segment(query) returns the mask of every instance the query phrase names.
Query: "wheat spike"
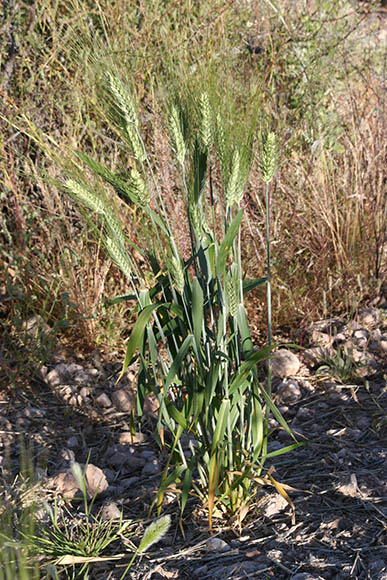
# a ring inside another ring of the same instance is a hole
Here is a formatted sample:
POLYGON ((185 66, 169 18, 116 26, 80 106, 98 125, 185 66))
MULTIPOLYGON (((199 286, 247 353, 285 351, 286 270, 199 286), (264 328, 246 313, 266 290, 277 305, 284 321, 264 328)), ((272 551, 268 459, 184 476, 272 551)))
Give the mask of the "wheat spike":
POLYGON ((73 179, 67 179, 64 185, 64 187, 68 194, 77 202, 91 210, 93 212, 104 215, 105 211, 105 204, 95 193, 85 186, 77 181, 73 179))
POLYGON ((203 144, 205 148, 210 149, 212 145, 213 141, 212 115, 212 111, 208 95, 207 93, 202 93, 200 97, 201 124, 200 131, 201 139, 203 144))
POLYGON ((169 127, 172 139, 173 148, 176 155, 177 159, 182 166, 185 160, 186 152, 186 148, 182 129, 180 117, 178 111, 175 106, 173 106, 170 113, 169 120, 169 127))
POLYGON ((137 111, 131 94, 118 77, 109 71, 106 71, 104 77, 105 75, 106 84, 114 105, 125 120, 127 124, 131 124, 138 128, 138 120, 137 111))
POLYGON ((235 316, 238 310, 239 302, 239 287, 238 280, 232 273, 228 272, 226 276, 225 283, 225 289, 226 301, 227 307, 231 316, 235 316))
POLYGON ((133 201, 141 207, 146 207, 149 203, 149 195, 148 191, 147 186, 141 175, 136 168, 132 168, 130 172, 130 180, 128 185, 133 196, 133 201))
POLYGON ((130 261, 128 256, 124 248, 116 240, 111 237, 107 236, 105 242, 106 248, 110 256, 126 277, 131 278, 132 276, 132 271, 130 261))
POLYGON ((184 290, 184 272, 180 260, 173 256, 169 259, 168 268, 171 277, 173 286, 179 294, 183 294, 184 290))
MULTIPOLYGON (((235 203, 239 203, 241 195, 240 196, 241 186, 241 181, 242 181, 240 169, 240 159, 239 152, 236 148, 233 153, 231 164, 231 169, 225 192, 225 197, 227 206, 230 207, 235 203)), ((242 187, 242 194, 243 192, 243 185, 242 187)))
POLYGON ((269 132, 264 140, 261 156, 260 163, 262 178, 265 183, 269 183, 273 178, 275 174, 276 170, 277 160, 277 141, 276 136, 274 132, 269 132))
POLYGON ((146 158, 143 146, 139 134, 139 122, 136 105, 130 92, 117 76, 107 70, 104 76, 106 82, 106 86, 114 107, 120 118, 119 122, 125 132, 132 150, 133 155, 139 162, 144 162, 146 158))

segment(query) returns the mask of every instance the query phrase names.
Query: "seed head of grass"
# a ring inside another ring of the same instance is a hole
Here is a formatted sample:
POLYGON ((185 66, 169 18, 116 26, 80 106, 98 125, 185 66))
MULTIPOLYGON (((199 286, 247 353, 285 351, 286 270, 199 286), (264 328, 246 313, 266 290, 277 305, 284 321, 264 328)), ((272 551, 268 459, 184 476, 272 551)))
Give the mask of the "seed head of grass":
POLYGON ((202 93, 200 97, 200 103, 201 121, 200 134, 201 140, 205 148, 210 149, 212 145, 213 141, 213 134, 212 111, 210 101, 207 93, 202 93))
POLYGON ((265 183, 269 183, 273 178, 275 174, 277 166, 277 140, 276 136, 274 132, 269 132, 264 139, 261 154, 260 160, 260 164, 262 179, 265 183))
POLYGON ((175 106, 172 106, 169 117, 169 128, 172 141, 172 145, 177 159, 180 165, 184 165, 184 162, 187 152, 182 128, 181 117, 178 110, 175 106))

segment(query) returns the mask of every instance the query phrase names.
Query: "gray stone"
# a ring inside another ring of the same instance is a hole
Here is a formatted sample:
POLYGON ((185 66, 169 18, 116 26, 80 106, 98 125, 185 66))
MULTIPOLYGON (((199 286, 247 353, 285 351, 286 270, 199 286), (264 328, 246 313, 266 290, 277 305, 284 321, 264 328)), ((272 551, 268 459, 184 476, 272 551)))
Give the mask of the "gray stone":
POLYGON ((206 551, 211 552, 225 552, 230 550, 230 546, 225 541, 220 538, 216 537, 212 537, 207 540, 205 547, 206 551))
POLYGON ((359 348, 366 348, 369 338, 369 332, 365 329, 360 329, 355 331, 354 331, 352 339, 354 344, 359 348))
POLYGON ((278 386, 278 394, 280 398, 281 402, 294 403, 301 399, 302 395, 300 387, 296 381, 291 379, 286 379, 278 386))
POLYGON ((302 351, 302 358, 306 365, 311 367, 315 366, 325 359, 329 356, 331 352, 329 349, 320 347, 311 347, 302 351))
POLYGON ((365 308, 360 310, 358 318, 360 323, 367 327, 371 327, 377 325, 380 321, 380 311, 376 308, 365 308))
POLYGON ((152 476, 157 474, 161 472, 162 468, 158 460, 155 457, 155 459, 148 461, 147 462, 144 466, 142 471, 142 475, 145 476, 152 476))
POLYGON ((67 365, 65 370, 68 375, 73 375, 77 373, 84 372, 84 370, 83 366, 76 363, 71 363, 67 365))
POLYGON ((62 375, 58 372, 56 368, 53 368, 46 376, 46 380, 49 385, 54 386, 61 384, 62 380, 62 375))
POLYGON ((117 410, 123 412, 130 412, 134 407, 134 401, 133 403, 128 395, 124 389, 120 389, 112 392, 112 401, 117 410))
POLYGON ((71 436, 67 441, 67 447, 70 449, 74 449, 78 447, 79 445, 79 441, 77 437, 75 436, 71 436))
POLYGON ((110 399, 106 394, 107 393, 103 393, 96 398, 96 402, 100 407, 104 408, 108 408, 112 406, 112 403, 110 399))
POLYGON ((24 323, 24 327, 28 335, 34 338, 38 337, 40 335, 46 335, 52 332, 52 328, 48 325, 40 315, 35 315, 29 319, 24 323))
POLYGON ((274 515, 278 514, 281 511, 287 508, 289 504, 287 502, 280 494, 274 494, 269 497, 262 511, 265 516, 269 518, 274 515))
POLYGON ((116 502, 109 500, 102 508, 100 514, 103 520, 108 521, 114 520, 118 520, 121 518, 122 512, 119 508, 116 502))
POLYGON ((300 366, 300 362, 296 355, 290 351, 285 349, 280 349, 279 351, 275 352, 271 360, 272 370, 272 375, 282 378, 288 377, 296 375, 299 370, 300 366))

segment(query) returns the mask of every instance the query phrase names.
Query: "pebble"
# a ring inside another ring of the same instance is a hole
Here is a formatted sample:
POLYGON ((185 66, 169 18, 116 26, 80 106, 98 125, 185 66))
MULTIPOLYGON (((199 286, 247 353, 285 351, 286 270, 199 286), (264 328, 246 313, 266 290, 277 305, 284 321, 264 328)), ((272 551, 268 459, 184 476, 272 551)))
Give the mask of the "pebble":
POLYGON ((64 460, 66 462, 72 462, 75 460, 75 456, 73 451, 71 449, 65 448, 61 450, 59 454, 63 461, 64 460))
POLYGON ((379 323, 380 321, 380 314, 379 309, 375 308, 365 308, 360 310, 358 318, 360 323, 364 325, 365 326, 371 327, 379 323))
POLYGON ((117 410, 123 412, 130 412, 134 406, 131 401, 129 395, 122 389, 120 389, 112 392, 112 401, 117 410))
POLYGON ((156 458, 152 460, 147 462, 144 466, 142 471, 142 475, 145 476, 152 476, 157 474, 160 472, 162 468, 158 460, 156 458))
POLYGON ((119 508, 116 502, 110 500, 103 506, 100 513, 103 520, 108 521, 121 519, 122 512, 119 508))
POLYGON ((208 566, 206 565, 202 566, 200 566, 200 567, 193 571, 194 577, 200 580, 203 576, 207 575, 208 570, 208 566))
POLYGON ((271 358, 272 371, 272 375, 282 378, 289 377, 297 374, 299 370, 300 366, 300 362, 296 355, 290 351, 285 349, 281 349, 274 353, 272 360, 271 358))
POLYGON ((108 408, 112 406, 112 403, 110 399, 106 394, 107 393, 103 393, 96 398, 96 403, 100 406, 104 408, 108 408))
POLYGON ((369 338, 369 332, 365 329, 360 329, 355 331, 354 332, 352 338, 354 344, 359 348, 366 348, 369 338))
POLYGON ((212 538, 209 538, 206 543, 205 546, 206 551, 211 552, 225 552, 230 550, 230 546, 225 541, 220 538, 216 537, 212 538))
POLYGON ((60 384, 62 382, 62 378, 58 371, 55 368, 48 372, 46 376, 46 380, 48 384, 52 386, 56 386, 60 384))
POLYGON ((286 379, 278 386, 278 393, 282 402, 295 403, 301 398, 302 394, 299 385, 295 380, 290 380, 286 379))
POLYGON ((78 447, 79 447, 79 441, 77 437, 75 436, 71 436, 67 441, 67 447, 70 449, 74 449, 78 447))

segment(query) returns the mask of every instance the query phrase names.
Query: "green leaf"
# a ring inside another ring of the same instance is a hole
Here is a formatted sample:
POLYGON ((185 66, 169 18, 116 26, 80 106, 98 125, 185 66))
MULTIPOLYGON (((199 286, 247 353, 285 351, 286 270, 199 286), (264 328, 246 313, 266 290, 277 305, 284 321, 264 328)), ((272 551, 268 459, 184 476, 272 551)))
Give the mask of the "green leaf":
POLYGON ((243 280, 243 294, 245 295, 249 292, 257 287, 264 285, 267 281, 267 280, 266 276, 262 278, 256 278, 249 280, 243 280))
POLYGON ((249 375, 251 370, 260 362, 268 358, 270 354, 274 347, 273 345, 268 345, 259 351, 252 354, 247 361, 240 366, 236 376, 231 383, 229 389, 229 395, 233 394, 238 388, 247 378, 249 375))
POLYGON ((237 313, 236 317, 240 336, 242 351, 246 358, 247 358, 252 354, 253 350, 253 345, 249 328, 248 321, 245 309, 242 304, 239 304, 237 313))
POLYGON ((203 296, 203 291, 196 276, 193 281, 192 290, 192 312, 194 333, 195 341, 198 348, 200 343, 202 327, 203 323, 203 305, 204 301, 203 296))
POLYGON ((216 261, 216 266, 217 276, 219 277, 225 273, 226 267, 226 263, 227 257, 232 247, 235 238, 238 232, 243 216, 244 211, 242 208, 237 214, 228 229, 224 239, 219 249, 216 261))
POLYGON ((225 431, 227 424, 227 418, 230 408, 230 399, 226 398, 222 400, 218 415, 216 427, 212 442, 212 447, 211 454, 214 454, 218 446, 219 441, 223 441, 225 431))
POLYGON ((183 413, 181 412, 172 404, 169 401, 165 400, 165 405, 166 411, 168 414, 168 418, 172 418, 175 422, 176 423, 181 426, 184 430, 188 431, 189 429, 189 425, 187 420, 183 413))
POLYGON ((161 304, 154 304, 145 307, 140 314, 132 330, 128 343, 124 362, 123 367, 119 376, 117 382, 121 379, 128 366, 129 365, 136 350, 143 338, 146 327, 154 310, 163 305, 161 304))
POLYGON ((174 359, 167 376, 164 387, 166 393, 173 381, 176 375, 180 370, 182 366, 182 363, 186 355, 190 345, 192 344, 194 336, 191 334, 186 337, 186 338, 180 348, 175 358, 174 359))

